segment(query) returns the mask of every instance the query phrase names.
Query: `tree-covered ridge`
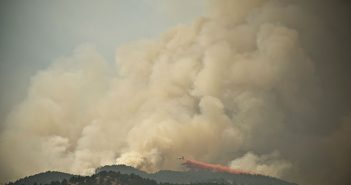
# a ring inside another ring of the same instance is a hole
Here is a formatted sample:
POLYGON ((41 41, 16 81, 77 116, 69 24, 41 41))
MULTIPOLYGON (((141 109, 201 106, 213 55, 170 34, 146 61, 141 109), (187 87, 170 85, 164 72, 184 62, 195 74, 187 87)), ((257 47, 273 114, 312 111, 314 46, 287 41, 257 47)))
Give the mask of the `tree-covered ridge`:
MULTIPOLYGON (((154 180, 143 178, 137 175, 133 174, 123 174, 116 172, 110 171, 108 172, 104 171, 100 172, 100 173, 89 176, 73 176, 69 179, 67 180, 65 179, 61 181, 53 181, 49 183, 43 183, 45 184, 39 183, 35 183, 32 185, 179 185, 181 184, 163 183, 158 183, 154 180)), ((222 185, 225 183, 208 182, 206 183, 196 183, 186 184, 189 185, 222 185)), ((8 185, 23 185, 19 183, 21 182, 17 182, 13 183, 9 183, 8 185)))
POLYGON ((9 183, 6 185, 144 185, 180 185, 184 184, 191 185, 221 185, 225 184, 232 185, 296 185, 296 184, 288 182, 272 177, 254 174, 233 174, 220 172, 216 172, 208 170, 184 171, 174 171, 164 170, 154 173, 148 173, 129 166, 121 165, 112 165, 98 168, 92 176, 80 176, 62 173, 60 172, 47 172, 38 174, 20 179, 13 183, 9 183))
POLYGON ((96 173, 104 171, 111 171, 118 172, 124 174, 135 174, 142 177, 142 178, 154 180, 159 183, 187 184, 193 183, 212 182, 223 182, 234 185, 238 184, 243 185, 297 185, 292 183, 273 177, 256 174, 234 174, 222 172, 217 172, 209 170, 174 171, 166 170, 162 170, 155 173, 148 173, 129 166, 121 165, 111 165, 109 166, 104 166, 96 169, 96 173))
POLYGON ((48 171, 46 172, 40 173, 30 176, 19 179, 17 181, 8 183, 8 185, 33 185, 48 184, 52 182, 53 181, 58 181, 60 182, 66 179, 67 180, 74 176, 74 175, 66 173, 54 171, 48 171))

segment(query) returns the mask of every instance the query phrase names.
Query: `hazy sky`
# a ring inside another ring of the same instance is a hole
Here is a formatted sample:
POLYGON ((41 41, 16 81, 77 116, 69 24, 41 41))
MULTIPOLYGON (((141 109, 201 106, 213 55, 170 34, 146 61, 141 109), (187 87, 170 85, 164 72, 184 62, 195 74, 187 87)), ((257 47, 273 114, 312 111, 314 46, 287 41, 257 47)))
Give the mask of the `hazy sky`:
POLYGON ((96 45, 97 50, 105 57, 108 62, 114 62, 116 48, 120 45, 124 43, 136 41, 142 39, 155 38, 161 33, 179 24, 184 24, 190 22, 204 13, 205 7, 204 1, 197 0, 193 1, 184 1, 168 0, 164 1, 160 0, 121 0, 87 1, 83 0, 71 1, 67 0, 59 1, 42 1, 38 0, 22 1, 15 0, 15 1, 6 0, 0 2, 0 84, 2 88, 0 90, 0 120, 4 120, 4 115, 8 112, 13 104, 18 102, 26 93, 25 89, 28 87, 30 79, 38 70, 44 69, 56 59, 60 57, 69 55, 75 47, 85 43, 90 43, 96 45))

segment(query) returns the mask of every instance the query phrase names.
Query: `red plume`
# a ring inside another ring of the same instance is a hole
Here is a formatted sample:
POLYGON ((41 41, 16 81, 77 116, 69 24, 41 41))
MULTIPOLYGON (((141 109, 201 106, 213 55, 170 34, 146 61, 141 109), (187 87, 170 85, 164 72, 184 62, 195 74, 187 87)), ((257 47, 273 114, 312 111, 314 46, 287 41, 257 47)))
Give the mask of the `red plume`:
POLYGON ((185 159, 185 161, 182 165, 192 170, 200 170, 198 169, 210 170, 218 172, 224 172, 234 174, 253 174, 253 173, 245 171, 229 168, 229 167, 216 164, 212 164, 199 161, 187 159, 185 159))

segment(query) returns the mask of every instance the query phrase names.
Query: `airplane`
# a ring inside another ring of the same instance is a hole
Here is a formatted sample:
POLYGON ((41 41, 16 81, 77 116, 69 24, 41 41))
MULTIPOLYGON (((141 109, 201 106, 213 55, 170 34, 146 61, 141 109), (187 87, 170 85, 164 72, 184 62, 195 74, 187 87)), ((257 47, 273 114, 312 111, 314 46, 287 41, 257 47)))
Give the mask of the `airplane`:
POLYGON ((182 157, 178 157, 178 160, 184 160, 185 159, 184 156, 180 156, 182 157))

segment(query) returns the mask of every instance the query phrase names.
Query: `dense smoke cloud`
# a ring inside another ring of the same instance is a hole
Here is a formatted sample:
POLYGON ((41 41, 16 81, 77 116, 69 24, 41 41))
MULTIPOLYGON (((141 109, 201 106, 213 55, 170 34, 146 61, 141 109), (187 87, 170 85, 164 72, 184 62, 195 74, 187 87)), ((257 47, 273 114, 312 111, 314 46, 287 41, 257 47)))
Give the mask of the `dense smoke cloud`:
POLYGON ((305 185, 347 184, 350 179, 349 172, 351 149, 347 143, 350 139, 350 89, 349 62, 350 24, 349 3, 342 1, 324 2, 320 1, 235 0, 231 1, 217 1, 211 5, 213 9, 207 18, 200 18, 191 25, 177 27, 155 40, 133 43, 118 49, 116 56, 116 68, 110 68, 92 46, 80 46, 72 56, 59 59, 47 69, 34 76, 26 100, 16 107, 8 117, 1 135, 0 144, 1 179, 7 180, 46 170, 57 170, 82 174, 92 173, 96 167, 107 164, 124 163, 149 171, 164 169, 181 169, 176 157, 180 155, 200 160, 258 170, 262 168, 265 174, 276 176, 305 185))
POLYGON ((236 168, 249 172, 257 174, 259 174, 278 177, 283 175, 281 174, 290 169, 292 164, 285 160, 281 159, 278 158, 280 158, 279 153, 275 151, 270 154, 268 154, 260 156, 254 154, 250 152, 241 157, 234 160, 230 163, 231 168, 236 168))

